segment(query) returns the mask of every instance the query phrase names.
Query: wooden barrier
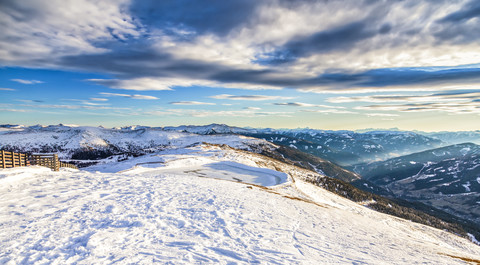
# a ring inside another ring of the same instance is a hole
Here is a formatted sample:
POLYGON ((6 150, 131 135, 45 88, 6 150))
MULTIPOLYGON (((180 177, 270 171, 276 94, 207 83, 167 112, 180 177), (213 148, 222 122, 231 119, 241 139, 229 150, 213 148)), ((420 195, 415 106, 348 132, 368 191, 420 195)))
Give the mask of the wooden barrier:
POLYGON ((61 162, 60 163, 60 167, 72 168, 73 169, 78 169, 78 167, 72 164, 61 162))
POLYGON ((10 152, 6 151, 0 151, 0 168, 10 168, 27 166, 31 165, 35 165, 44 166, 50 168, 55 171, 59 171, 60 167, 65 167, 69 168, 78 169, 75 165, 66 163, 59 161, 57 154, 37 154, 29 155, 21 153, 10 152))
POLYGON ((59 171, 60 165, 57 154, 34 154, 29 156, 29 158, 31 165, 35 165, 44 166, 50 168, 55 171, 59 171))
POLYGON ((28 158, 27 160, 27 155, 22 153, 9 152, 5 151, 1 151, 0 156, 0 168, 9 168, 26 166, 30 165, 28 158))

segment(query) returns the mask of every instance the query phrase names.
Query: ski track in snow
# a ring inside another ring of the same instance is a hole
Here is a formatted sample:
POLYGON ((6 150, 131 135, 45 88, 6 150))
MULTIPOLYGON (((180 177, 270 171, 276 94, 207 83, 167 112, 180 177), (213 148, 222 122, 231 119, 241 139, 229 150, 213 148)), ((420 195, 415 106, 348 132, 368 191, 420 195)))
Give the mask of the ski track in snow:
MULTIPOLYGON (((439 253, 480 259, 480 248, 464 239, 442 231, 376 212, 300 180, 267 189, 257 186, 203 177, 184 171, 189 167, 208 175, 226 173, 249 176, 281 177, 283 173, 257 168, 248 160, 241 158, 226 161, 222 154, 212 152, 208 155, 196 155, 185 153, 162 158, 163 164, 148 164, 148 167, 138 166, 120 173, 106 173, 66 169, 56 172, 40 167, 5 169, 0 172, 0 264, 148 264, 156 262, 167 264, 423 264, 465 264, 458 260, 439 253), (315 203, 287 198, 293 194, 298 197, 307 197, 315 203)), ((160 157, 151 156, 136 160, 146 162, 160 157)))

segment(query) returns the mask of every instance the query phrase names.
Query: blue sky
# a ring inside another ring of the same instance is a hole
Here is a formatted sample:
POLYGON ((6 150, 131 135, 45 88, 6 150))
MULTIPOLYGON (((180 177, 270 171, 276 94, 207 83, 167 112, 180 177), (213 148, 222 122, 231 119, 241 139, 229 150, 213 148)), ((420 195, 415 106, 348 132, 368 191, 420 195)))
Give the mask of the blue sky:
POLYGON ((4 0, 0 2, 0 67, 0 123, 21 124, 56 124, 101 125, 109 127, 139 124, 154 126, 220 123, 239 126, 285 128, 305 127, 327 129, 397 128, 407 130, 480 130, 480 45, 478 31, 480 24, 480 3, 476 1, 412 1, 320 1, 304 0, 158 1, 107 0, 98 2, 85 0, 72 1, 4 0))

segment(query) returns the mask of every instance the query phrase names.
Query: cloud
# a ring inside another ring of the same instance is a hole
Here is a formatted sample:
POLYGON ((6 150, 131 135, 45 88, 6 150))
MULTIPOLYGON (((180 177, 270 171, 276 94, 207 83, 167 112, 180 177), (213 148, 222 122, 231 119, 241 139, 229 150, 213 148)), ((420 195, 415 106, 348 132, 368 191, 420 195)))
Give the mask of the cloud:
POLYGON ((296 102, 290 102, 288 103, 273 103, 274 105, 285 106, 304 107, 313 107, 314 105, 312 104, 296 102))
POLYGON ((334 73, 327 73, 310 80, 304 80, 302 85, 315 85, 330 86, 326 89, 320 88, 324 90, 361 90, 366 88, 374 91, 383 88, 394 91, 396 87, 406 91, 420 87, 437 86, 433 89, 446 88, 452 85, 469 84, 477 84, 480 80, 480 68, 475 67, 473 68, 463 67, 442 69, 419 67, 415 68, 378 69, 355 73, 344 73, 340 72, 334 73))
POLYGON ((28 100, 18 99, 15 101, 26 103, 41 103, 45 101, 39 100, 28 100))
POLYGON ((234 95, 226 94, 222 94, 220 95, 210 96, 210 98, 218 99, 237 100, 243 100, 262 101, 272 100, 287 99, 292 99, 292 97, 273 96, 263 95, 234 95))
MULTIPOLYGON (((374 105, 358 106, 354 108, 359 110, 378 111, 414 112, 444 112, 452 114, 463 114, 480 113, 480 105, 478 101, 480 98, 480 90, 475 89, 473 90, 458 90, 420 95, 377 95, 361 96, 328 98, 327 101, 335 103, 366 102, 379 103, 374 105)), ((365 114, 368 116, 383 116, 388 117, 397 114, 385 114, 377 113, 375 114, 365 114)))
POLYGON ((105 106, 98 106, 80 105, 76 105, 56 104, 39 104, 35 105, 27 104, 20 104, 20 106, 26 107, 37 108, 60 109, 75 110, 79 109, 94 110, 131 110, 128 108, 113 107, 105 106))
POLYGON ((380 95, 358 96, 353 96, 345 97, 347 96, 328 98, 327 101, 333 103, 340 103, 363 102, 385 103, 390 102, 440 102, 461 101, 473 99, 480 98, 480 90, 473 90, 471 91, 453 91, 438 93, 423 95, 380 95))
POLYGON ((175 102, 171 102, 168 104, 177 105, 217 105, 214 103, 203 102, 195 101, 179 101, 175 102))
POLYGON ((175 87, 182 87, 201 86, 248 89, 278 89, 283 88, 274 82, 260 81, 262 79, 275 78, 271 75, 281 75, 275 71, 264 69, 244 69, 220 63, 186 58, 179 58, 168 53, 164 50, 157 50, 144 45, 123 51, 112 52, 78 56, 65 56, 58 63, 66 68, 85 69, 92 71, 110 73, 120 77, 115 79, 89 79, 88 81, 118 89, 141 90, 170 90, 175 87), (256 75, 259 80, 255 80, 256 75))
POLYGON ((297 38, 288 42, 278 50, 266 55, 268 59, 263 59, 263 63, 270 63, 270 64, 290 62, 296 60, 300 57, 308 56, 314 53, 323 53, 335 50, 343 50, 351 48, 358 42, 376 35, 387 33, 391 27, 387 25, 383 25, 379 30, 372 30, 367 27, 370 23, 366 21, 357 21, 339 27, 318 32, 303 38, 297 38))
POLYGON ((234 29, 239 27, 248 23, 248 19, 254 15, 256 9, 263 3, 261 1, 251 0, 232 0, 228 1, 216 0, 210 1, 206 4, 201 2, 185 0, 184 1, 166 0, 160 1, 148 0, 146 1, 134 1, 130 8, 132 15, 141 19, 142 24, 151 28, 167 29, 166 33, 172 35, 180 37, 191 34, 202 34, 211 33, 222 36, 226 35, 234 29), (179 33, 179 31, 187 33, 179 33))
POLYGON ((12 81, 17 82, 23 84, 38 84, 43 83, 45 82, 37 80, 33 80, 17 79, 9 79, 12 81))
POLYGON ((32 112, 32 110, 18 109, 8 109, 0 108, 0 111, 5 112, 19 112, 21 113, 32 112))
POLYGON ((478 43, 479 38, 477 33, 480 25, 480 20, 478 19, 480 16, 480 2, 473 0, 462 5, 455 11, 447 14, 436 21, 437 23, 432 26, 433 35, 434 35, 439 43, 448 43, 464 45, 467 44, 478 43))
POLYGON ((261 110, 261 108, 257 107, 245 107, 242 109, 249 110, 261 110))
POLYGON ((163 116, 179 116, 198 117, 202 118, 203 117, 252 117, 250 118, 259 117, 269 116, 284 117, 291 117, 292 112, 260 112, 256 110, 244 109, 245 110, 217 111, 202 110, 182 109, 171 109, 167 110, 164 110, 147 112, 146 114, 150 115, 163 116))
POLYGON ((366 113, 365 115, 369 117, 397 117, 401 115, 396 114, 380 113, 366 113))
POLYGON ((81 103, 85 105, 96 106, 111 105, 109 104, 95 103, 87 101, 81 101, 81 103))
POLYGON ((107 0, 100 3, 88 0, 70 1, 62 1, 56 0, 41 2, 33 0, 17 1, 2 1, 0 12, 0 24, 4 25, 0 37, 0 64, 31 66, 51 64, 57 59, 63 56, 68 55, 103 52, 107 49, 98 47, 95 43, 116 40, 120 41, 139 36, 141 30, 129 14, 125 13, 129 0, 107 0))
POLYGON ((283 106, 302 107, 310 107, 325 108, 338 109, 342 109, 345 107, 339 106, 334 106, 314 104, 305 103, 297 102, 289 102, 287 103, 273 103, 273 105, 283 106))
POLYGON ((317 113, 330 114, 359 114, 356 112, 348 111, 348 110, 330 109, 315 110, 309 109, 305 109, 307 110, 301 110, 301 112, 317 113))
POLYGON ((0 88, 0 91, 17 91, 15 89, 9 88, 0 88))
POLYGON ((0 65, 5 66, 17 66, 92 72, 106 75, 112 79, 90 79, 95 83, 113 88, 139 91, 150 90, 171 90, 177 87, 209 87, 255 89, 273 89, 292 88, 304 91, 327 92, 368 90, 372 91, 402 89, 406 90, 463 84, 477 84, 480 80, 480 67, 466 68, 460 66, 478 62, 478 4, 474 1, 370 1, 294 1, 282 0, 260 1, 249 0, 211 1, 207 4, 194 1, 152 1, 107 0, 100 2, 87 0, 77 1, 49 1, 45 3, 31 0, 17 1, 2 1, 0 22, 4 30, 0 36, 0 65), (449 69, 426 69, 433 66, 449 66, 449 69))
POLYGON ((449 22, 447 23, 465 22, 468 21, 474 18, 480 17, 480 4, 477 0, 472 0, 466 4, 460 9, 452 13, 451 13, 439 20, 440 24, 441 23, 449 22))
POLYGON ((136 94, 134 95, 128 94, 110 93, 104 92, 98 93, 100 94, 109 97, 122 97, 136 99, 153 100, 159 99, 157 97, 145 95, 140 95, 136 94))
POLYGON ((364 90, 375 91, 384 88, 392 91, 396 89, 411 90, 420 87, 434 86, 447 88, 452 85, 462 84, 467 85, 480 82, 480 68, 452 67, 445 69, 428 68, 422 67, 412 68, 376 69, 353 73, 346 70, 338 70, 313 77, 288 76, 275 69, 265 70, 258 69, 254 70, 235 69, 231 67, 196 61, 186 61, 182 62, 176 59, 163 60, 159 63, 154 62, 145 66, 139 56, 132 55, 132 61, 121 62, 127 58, 117 60, 115 55, 111 58, 100 58, 107 55, 89 56, 75 59, 77 66, 82 66, 82 62, 101 65, 100 61, 113 62, 113 64, 105 63, 97 70, 119 72, 126 71, 123 64, 138 64, 139 66, 122 74, 126 78, 132 76, 134 79, 91 79, 91 81, 114 88, 137 90, 169 90, 177 86, 183 87, 200 86, 255 89, 290 88, 295 88, 315 92, 332 91, 330 92, 343 91, 364 90), (155 78, 145 77, 138 78, 131 75, 157 75, 155 78), (159 72, 163 73, 164 77, 158 76, 159 72), (170 76, 183 76, 183 78, 177 77, 167 77, 170 76))
MULTIPOLYGON (((169 87, 173 84, 178 85, 180 84, 177 82, 173 82, 166 80, 158 80, 151 78, 136 78, 129 80, 107 79, 88 79, 87 81, 95 82, 95 83, 113 88, 131 90, 173 90, 169 87)), ((191 83, 188 83, 187 86, 191 85, 191 83)))
POLYGON ((361 110, 376 111, 393 111, 410 113, 413 112, 443 112, 451 114, 480 114, 480 103, 472 101, 470 102, 448 103, 423 103, 401 104, 372 105, 355 107, 355 109, 361 110))
POLYGON ((91 101, 108 101, 108 99, 104 98, 90 98, 91 101))

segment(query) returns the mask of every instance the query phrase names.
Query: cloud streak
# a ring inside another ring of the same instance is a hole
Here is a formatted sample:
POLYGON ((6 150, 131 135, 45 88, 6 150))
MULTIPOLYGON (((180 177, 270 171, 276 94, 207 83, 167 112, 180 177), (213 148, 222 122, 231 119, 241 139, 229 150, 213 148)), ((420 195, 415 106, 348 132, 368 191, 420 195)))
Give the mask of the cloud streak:
POLYGON ((259 111, 255 109, 233 110, 228 110, 215 111, 203 110, 181 109, 171 109, 167 110, 164 110, 147 112, 148 115, 163 116, 182 116, 203 118, 208 117, 245 117, 249 118, 270 116, 275 117, 291 117, 292 112, 280 112, 270 111, 272 112, 259 111))
POLYGON ((102 92, 98 94, 108 97, 120 97, 136 99, 149 100, 155 100, 159 99, 159 98, 152 96, 147 95, 143 95, 133 94, 135 95, 128 94, 112 93, 102 92))
POLYGON ((480 91, 476 90, 471 91, 454 91, 446 93, 438 93, 423 95, 376 95, 362 96, 338 97, 328 98, 327 101, 333 103, 341 103, 364 102, 384 103, 391 102, 439 102, 462 101, 476 99, 480 99, 480 91))
POLYGON ((214 103, 203 102, 195 101, 178 101, 176 102, 171 102, 168 104, 175 105, 188 105, 186 106, 191 105, 217 105, 214 103))
POLYGON ((366 106, 361 106, 354 108, 358 110, 379 111, 392 111, 409 113, 422 112, 442 112, 452 114, 480 114, 480 106, 479 102, 471 101, 473 102, 447 103, 423 103, 401 104, 370 105, 366 106))
POLYGON ((98 106, 80 105, 76 105, 56 104, 39 104, 35 105, 27 104, 20 104, 20 106, 25 107, 36 108, 59 109, 63 109, 74 110, 78 109, 97 110, 129 110, 130 108, 111 107, 107 106, 98 106))
POLYGON ((33 80, 17 79, 9 79, 12 81, 23 84, 40 84, 45 82, 37 80, 33 80))
POLYGON ((247 101, 251 100, 252 101, 264 101, 273 100, 288 99, 292 99, 292 97, 273 96, 263 95, 238 95, 224 94, 220 94, 222 95, 218 95, 210 96, 210 98, 217 99, 232 100, 247 101))
POLYGON ((342 109, 346 107, 338 106, 334 106, 318 104, 313 104, 298 102, 288 102, 286 103, 273 103, 273 105, 281 106, 300 107, 310 107, 323 108, 338 109, 342 109))

